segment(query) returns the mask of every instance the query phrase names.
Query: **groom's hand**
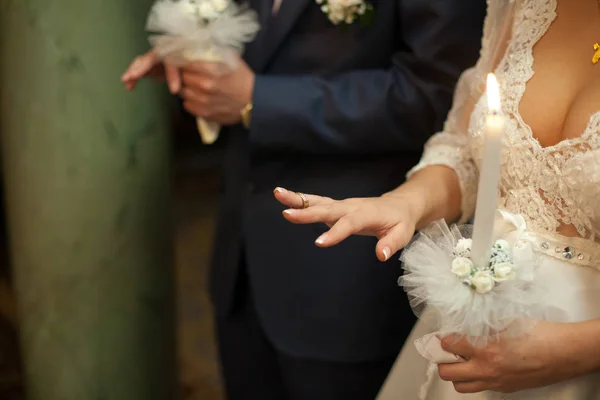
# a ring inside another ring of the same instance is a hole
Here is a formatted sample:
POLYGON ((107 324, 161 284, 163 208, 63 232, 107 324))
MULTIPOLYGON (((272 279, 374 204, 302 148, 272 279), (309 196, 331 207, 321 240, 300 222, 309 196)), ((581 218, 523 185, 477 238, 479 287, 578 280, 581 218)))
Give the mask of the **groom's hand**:
POLYGON ((236 68, 231 72, 225 72, 225 66, 219 63, 209 62, 194 62, 182 67, 182 77, 183 87, 180 94, 184 101, 184 108, 194 116, 217 122, 223 125, 231 125, 241 122, 241 110, 252 101, 252 95, 254 88, 255 74, 242 59, 238 58, 236 68))
POLYGON ((126 90, 130 91, 134 89, 138 81, 142 78, 147 77, 151 77, 167 81, 168 86, 171 93, 176 94, 181 90, 181 79, 178 67, 167 62, 163 63, 155 50, 152 50, 144 54, 136 57, 128 67, 122 76, 121 80, 125 86, 126 90))

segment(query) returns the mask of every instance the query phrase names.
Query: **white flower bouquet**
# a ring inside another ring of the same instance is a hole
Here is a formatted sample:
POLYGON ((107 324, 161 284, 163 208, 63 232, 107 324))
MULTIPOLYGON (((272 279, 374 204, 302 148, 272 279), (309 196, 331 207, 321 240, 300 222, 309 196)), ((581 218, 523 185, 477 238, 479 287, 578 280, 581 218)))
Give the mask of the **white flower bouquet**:
POLYGON ((422 232, 405 250, 402 256, 404 274, 398 282, 406 290, 416 315, 421 316, 427 309, 427 315, 434 315, 439 337, 454 333, 465 337, 475 346, 485 346, 490 338, 499 335, 519 335, 525 333, 535 321, 560 318, 560 311, 549 305, 546 297, 548 292, 542 281, 536 278, 541 259, 534 251, 534 243, 529 237, 522 217, 498 210, 494 235, 497 240, 490 252, 489 260, 483 265, 475 265, 471 259, 471 226, 449 226, 443 221, 435 222, 422 232))
MULTIPOLYGON (((169 57, 169 62, 184 63, 198 60, 219 63, 223 74, 230 72, 236 68, 234 54, 241 54, 246 44, 254 40, 260 28, 256 12, 246 6, 241 6, 231 0, 157 0, 150 12, 145 29, 154 33, 148 39, 162 59, 169 57)), ((219 124, 198 118, 198 128, 204 143, 211 144, 217 139, 220 128, 219 124)))

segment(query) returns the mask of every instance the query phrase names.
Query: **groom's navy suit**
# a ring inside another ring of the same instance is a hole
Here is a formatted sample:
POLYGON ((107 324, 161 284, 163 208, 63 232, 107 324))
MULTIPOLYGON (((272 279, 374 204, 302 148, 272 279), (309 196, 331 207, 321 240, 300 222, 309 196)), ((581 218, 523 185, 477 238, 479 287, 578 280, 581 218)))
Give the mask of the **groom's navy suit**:
POLYGON ((336 198, 377 196, 400 185, 407 171, 418 162, 426 139, 440 129, 450 107, 454 85, 463 70, 473 65, 478 56, 486 0, 372 0, 376 15, 370 27, 357 23, 344 27, 332 25, 315 0, 283 0, 279 13, 271 15, 272 0, 249 0, 252 7, 258 10, 263 28, 256 41, 246 50, 245 59, 257 75, 253 98, 254 108, 250 132, 239 126, 227 128, 220 134, 226 148, 222 191, 214 251, 211 294, 215 308, 225 378, 230 398, 250 399, 289 398, 283 393, 296 392, 290 398, 367 398, 376 392, 415 321, 406 297, 396 283, 401 270, 397 255, 384 265, 376 260, 374 238, 353 237, 332 249, 318 249, 313 241, 327 229, 324 225, 298 226, 286 222, 281 215, 282 206, 273 199, 273 189, 278 186, 336 198), (259 390, 280 385, 279 395, 259 390), (296 368, 305 372, 289 372, 296 368))

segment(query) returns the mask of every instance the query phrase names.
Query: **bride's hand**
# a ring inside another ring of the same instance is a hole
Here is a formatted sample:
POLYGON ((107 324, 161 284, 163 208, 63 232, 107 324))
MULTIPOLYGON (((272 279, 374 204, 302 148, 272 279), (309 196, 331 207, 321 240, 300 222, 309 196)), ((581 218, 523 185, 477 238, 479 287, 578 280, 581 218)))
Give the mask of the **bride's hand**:
POLYGON ((353 234, 360 235, 374 236, 380 239, 376 247, 377 258, 382 261, 386 261, 399 250, 408 244, 414 233, 417 222, 414 212, 411 208, 409 202, 398 196, 386 196, 370 198, 352 198, 338 201, 330 198, 313 195, 304 195, 308 201, 309 207, 304 209, 304 202, 300 194, 281 188, 277 188, 274 193, 277 200, 289 208, 283 212, 284 217, 290 222, 298 224, 308 224, 322 222, 329 226, 330 230, 319 237, 315 243, 320 247, 329 247, 334 246, 353 234))
POLYGON ((584 323, 574 324, 538 322, 535 328, 525 336, 514 338, 502 338, 481 349, 472 347, 465 339, 458 340, 454 335, 446 337, 442 340, 442 348, 448 352, 461 356, 468 361, 454 364, 439 364, 439 374, 442 380, 453 382, 456 391, 463 393, 474 393, 488 390, 507 393, 545 386, 581 375, 587 370, 585 363, 589 362, 590 355, 581 357, 577 356, 580 345, 579 340, 572 340, 576 331, 582 334, 589 329, 584 323))
POLYGON ((135 58, 122 75, 121 80, 125 86, 126 90, 130 91, 134 89, 138 81, 144 77, 151 77, 166 80, 170 91, 174 94, 178 93, 181 88, 181 79, 179 69, 175 66, 168 63, 163 63, 154 49, 146 53, 135 58))

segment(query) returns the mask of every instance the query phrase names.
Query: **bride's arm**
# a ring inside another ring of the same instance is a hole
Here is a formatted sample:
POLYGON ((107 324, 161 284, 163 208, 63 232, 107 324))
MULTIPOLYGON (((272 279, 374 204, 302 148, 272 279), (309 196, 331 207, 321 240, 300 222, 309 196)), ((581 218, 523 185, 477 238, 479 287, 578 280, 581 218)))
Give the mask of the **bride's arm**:
POLYGON ((600 319, 596 319, 576 324, 579 328, 571 331, 570 335, 571 357, 576 365, 578 365, 578 370, 581 375, 593 372, 600 372, 600 319))
POLYGON ((481 59, 477 66, 464 72, 457 85, 454 98, 453 107, 450 112, 443 131, 433 136, 428 142, 420 162, 408 174, 408 179, 406 183, 386 195, 397 195, 406 191, 415 192, 415 196, 421 199, 424 205, 419 214, 418 228, 423 227, 435 220, 443 218, 449 222, 454 222, 459 219, 462 224, 473 215, 476 199, 478 176, 478 171, 471 154, 468 133, 469 120, 476 101, 481 93, 481 84, 482 78, 480 72, 481 59))
POLYGON ((427 143, 420 163, 409 173, 407 182, 396 189, 380 197, 349 199, 339 201, 314 195, 307 196, 310 207, 304 209, 304 200, 296 193, 280 188, 275 189, 275 197, 290 209, 284 211, 285 218, 294 223, 305 224, 323 222, 330 226, 330 230, 316 240, 316 245, 323 247, 334 246, 352 234, 376 236, 380 239, 376 247, 377 258, 384 261, 406 245, 413 236, 415 229, 421 229, 434 220, 442 218, 451 221, 459 219, 462 223, 473 215, 477 189, 478 173, 468 145, 468 134, 469 118, 475 102, 481 96, 488 58, 491 24, 488 9, 482 42, 482 55, 476 66, 463 73, 456 87, 453 104, 443 131, 433 136, 427 143))
POLYGON ((380 197, 363 199, 349 199, 338 201, 318 196, 308 195, 309 208, 303 209, 303 200, 296 194, 281 188, 275 190, 276 198, 291 209, 284 211, 284 215, 290 222, 303 224, 325 222, 332 228, 316 240, 317 246, 328 247, 337 244, 352 234, 371 235, 380 239, 376 249, 376 254, 380 260, 384 261, 408 243, 416 230, 424 227, 431 221, 442 218, 452 222, 461 216, 461 221, 467 220, 473 213, 478 178, 477 169, 472 159, 468 142, 467 128, 474 101, 478 96, 473 93, 475 82, 479 81, 476 67, 465 72, 460 79, 455 94, 454 104, 443 131, 435 135, 429 140, 420 163, 409 173, 407 182, 396 189, 380 197))
POLYGON ((414 173, 407 182, 390 192, 381 196, 396 200, 399 207, 408 205, 415 217, 415 226, 416 230, 422 229, 435 220, 442 219, 449 221, 457 220, 461 214, 461 194, 458 176, 454 170, 445 166, 437 165, 430 165, 414 173))

